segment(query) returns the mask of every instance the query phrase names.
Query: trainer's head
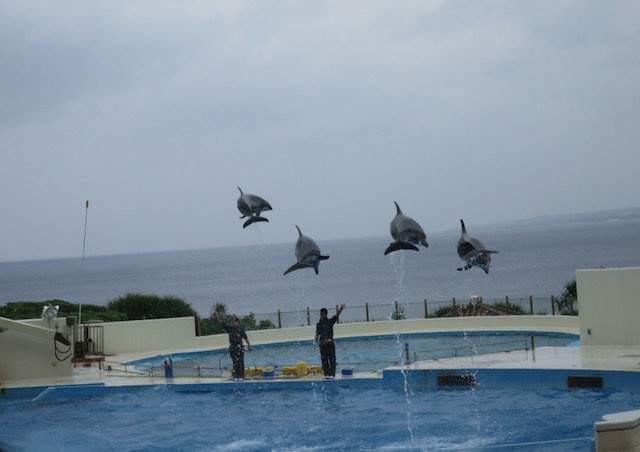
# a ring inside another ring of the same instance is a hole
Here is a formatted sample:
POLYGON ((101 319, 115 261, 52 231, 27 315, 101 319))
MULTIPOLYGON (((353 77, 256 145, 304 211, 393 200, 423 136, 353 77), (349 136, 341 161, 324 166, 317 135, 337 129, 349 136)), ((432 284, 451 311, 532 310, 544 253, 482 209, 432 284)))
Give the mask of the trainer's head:
POLYGON ((320 317, 322 318, 326 318, 328 313, 327 309, 325 308, 321 308, 320 313, 320 317))

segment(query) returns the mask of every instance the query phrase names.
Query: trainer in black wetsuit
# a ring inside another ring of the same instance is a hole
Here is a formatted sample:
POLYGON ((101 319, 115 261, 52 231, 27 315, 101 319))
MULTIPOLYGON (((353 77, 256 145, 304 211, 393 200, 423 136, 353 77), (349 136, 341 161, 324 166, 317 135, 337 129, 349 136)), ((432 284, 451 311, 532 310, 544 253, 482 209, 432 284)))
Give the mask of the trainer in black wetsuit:
POLYGON ((325 378, 335 377, 336 365, 335 344, 333 338, 333 326, 337 321, 340 314, 346 305, 342 303, 339 307, 336 315, 329 319, 327 316, 328 311, 325 307, 320 310, 320 319, 316 326, 315 342, 319 344, 322 365, 325 378))
POLYGON ((222 327, 228 335, 229 339, 229 353, 233 362, 233 368, 232 377, 235 379, 244 379, 244 353, 243 338, 246 342, 249 350, 251 350, 251 346, 245 331, 241 326, 238 319, 234 318, 231 325, 228 325, 215 314, 214 317, 220 321, 222 327))

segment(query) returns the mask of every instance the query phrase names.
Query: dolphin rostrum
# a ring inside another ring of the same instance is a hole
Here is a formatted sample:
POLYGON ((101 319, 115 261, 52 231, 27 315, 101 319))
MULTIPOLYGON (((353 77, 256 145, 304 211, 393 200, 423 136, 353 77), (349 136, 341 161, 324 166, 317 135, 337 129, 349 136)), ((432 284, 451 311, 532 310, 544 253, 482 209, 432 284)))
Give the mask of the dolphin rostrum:
POLYGON ((464 222, 461 218, 461 235, 457 244, 457 252, 460 258, 466 263, 465 267, 457 268, 458 271, 463 271, 475 267, 481 268, 487 275, 489 272, 492 253, 498 253, 498 251, 488 250, 479 240, 468 235, 464 222))
POLYGON ((311 238, 302 234, 300 228, 296 225, 299 235, 298 239, 295 246, 295 254, 297 262, 286 270, 283 275, 285 275, 295 270, 307 268, 313 268, 318 275, 318 267, 321 260, 329 259, 329 256, 322 255, 319 247, 315 241, 311 238))
POLYGON ((384 255, 400 249, 405 249, 419 251, 415 245, 421 245, 425 247, 429 246, 426 240, 426 235, 420 225, 413 219, 403 214, 397 202, 394 201, 397 212, 390 225, 390 232, 392 237, 395 241, 390 244, 385 251, 384 255))
POLYGON ((262 211, 268 211, 272 210, 271 205, 266 200, 259 196, 251 194, 245 194, 240 187, 236 187, 240 190, 240 195, 237 201, 237 207, 242 215, 240 219, 247 217, 249 217, 247 221, 243 224, 243 229, 255 222, 268 222, 269 220, 261 216, 260 215, 262 211))

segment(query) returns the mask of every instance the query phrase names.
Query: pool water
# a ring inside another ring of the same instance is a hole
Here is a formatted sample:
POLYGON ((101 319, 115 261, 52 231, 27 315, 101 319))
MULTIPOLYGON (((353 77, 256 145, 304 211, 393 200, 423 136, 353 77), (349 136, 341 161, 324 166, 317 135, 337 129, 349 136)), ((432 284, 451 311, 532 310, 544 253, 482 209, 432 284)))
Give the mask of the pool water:
MULTIPOLYGON (((342 368, 352 368, 356 371, 368 371, 379 370, 406 360, 405 347, 408 347, 410 361, 447 358, 453 356, 464 356, 503 351, 522 350, 531 345, 530 340, 533 333, 510 333, 499 334, 493 332, 453 333, 435 333, 398 336, 379 336, 368 338, 358 338, 340 339, 336 341, 336 351, 338 372, 342 368)), ((277 344, 256 347, 245 353, 245 367, 273 367, 280 368, 286 365, 294 365, 299 361, 304 361, 310 364, 320 364, 320 354, 318 348, 314 347, 311 341, 293 343, 277 344)), ((233 365, 226 349, 181 356, 172 356, 174 364, 174 376, 194 376, 194 367, 200 366, 200 376, 220 375, 220 368, 228 369, 233 365)), ((556 333, 550 334, 535 333, 535 347, 550 346, 565 346, 577 340, 577 335, 556 333)), ((161 370, 163 357, 157 357, 139 361, 141 371, 148 365, 161 370)))
POLYGON ((563 391, 491 390, 444 390, 407 393, 398 390, 342 388, 334 382, 318 382, 305 391, 284 389, 252 391, 249 384, 231 385, 242 390, 233 389, 198 393, 180 393, 165 385, 128 390, 108 387, 92 396, 51 402, 24 400, 0 401, 0 449, 8 451, 109 451, 113 450, 234 451, 347 451, 386 450, 395 451, 482 450, 593 451, 593 423, 607 413, 630 410, 640 406, 640 393, 612 393, 590 390, 563 391))

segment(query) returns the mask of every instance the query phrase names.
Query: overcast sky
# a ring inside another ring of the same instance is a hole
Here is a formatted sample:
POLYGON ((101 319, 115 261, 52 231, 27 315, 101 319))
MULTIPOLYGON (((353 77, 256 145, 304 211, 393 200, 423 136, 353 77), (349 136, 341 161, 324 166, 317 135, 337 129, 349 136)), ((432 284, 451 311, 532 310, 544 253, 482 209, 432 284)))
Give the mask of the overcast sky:
POLYGON ((0 1, 0 261, 81 256, 87 214, 86 256, 283 242, 296 243, 295 224, 321 244, 324 239, 388 236, 395 201, 429 233, 458 228, 460 217, 471 227, 544 215, 637 206, 640 165, 640 2, 635 0, 459 1, 160 1, 0 1), (268 222, 243 229, 236 206, 238 187, 267 199, 274 206, 268 222))

